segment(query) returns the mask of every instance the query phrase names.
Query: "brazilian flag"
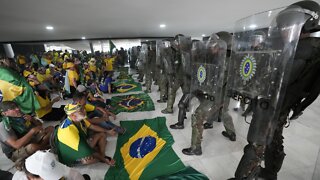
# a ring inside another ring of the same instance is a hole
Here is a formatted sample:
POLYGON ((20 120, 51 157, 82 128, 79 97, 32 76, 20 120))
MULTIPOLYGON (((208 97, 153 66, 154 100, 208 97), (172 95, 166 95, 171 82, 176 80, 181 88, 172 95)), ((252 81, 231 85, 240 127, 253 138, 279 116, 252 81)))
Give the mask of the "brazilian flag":
POLYGON ((141 94, 135 94, 119 96, 115 96, 111 98, 111 106, 114 107, 110 110, 115 114, 119 114, 121 112, 128 112, 147 111, 151 111, 155 110, 154 104, 152 100, 148 94, 144 93, 139 93, 141 94))
POLYGON ((35 96, 33 90, 29 84, 24 77, 19 74, 15 71, 11 69, 3 67, 0 67, 0 102, 3 101, 13 101, 18 105, 20 109, 23 113, 28 114, 32 113, 36 110, 40 108, 40 105, 35 96))
POLYGON ((186 168, 185 166, 176 154, 172 148, 174 141, 172 136, 166 126, 166 121, 165 117, 156 117, 158 118, 135 121, 121 121, 121 126, 129 130, 125 134, 118 137, 117 146, 114 158, 116 161, 116 166, 110 168, 106 174, 104 179, 111 180, 135 180, 142 179, 140 180, 159 179, 177 179, 173 177, 181 178, 188 177, 184 179, 209 179, 204 175, 191 168, 186 168))
POLYGON ((116 93, 125 93, 129 92, 142 91, 141 84, 136 82, 132 79, 133 80, 120 80, 116 82, 113 83, 113 85, 116 89, 116 93))
POLYGON ((127 67, 119 67, 118 70, 120 73, 120 74, 123 73, 128 74, 129 70, 129 68, 127 67))
POLYGON ((115 50, 116 47, 112 41, 110 40, 109 40, 110 54, 112 54, 114 48, 115 50))
POLYGON ((117 78, 117 79, 122 80, 133 80, 132 75, 129 75, 129 68, 127 67, 118 67, 119 75, 117 78))

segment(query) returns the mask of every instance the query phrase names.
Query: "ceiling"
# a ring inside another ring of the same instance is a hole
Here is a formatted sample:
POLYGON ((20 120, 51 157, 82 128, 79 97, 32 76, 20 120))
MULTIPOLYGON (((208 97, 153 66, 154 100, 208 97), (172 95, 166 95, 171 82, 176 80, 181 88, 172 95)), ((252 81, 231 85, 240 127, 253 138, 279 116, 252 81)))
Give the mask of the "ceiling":
MULTIPOLYGON (((0 23, 0 42, 55 40, 80 39, 84 36, 88 39, 95 38, 119 38, 164 37, 173 36, 179 33, 195 37, 199 37, 203 34, 209 35, 209 34, 223 30, 232 32, 233 26, 236 20, 259 12, 289 5, 298 0, 197 0, 101 0, 26 0, 22 1, 14 0, 1 0, 0 23), (48 25, 54 26, 54 30, 51 31, 45 30, 48 25), (161 24, 166 24, 166 28, 162 29, 158 26, 161 24)), ((320 0, 314 0, 316 1, 320 3, 320 0)))

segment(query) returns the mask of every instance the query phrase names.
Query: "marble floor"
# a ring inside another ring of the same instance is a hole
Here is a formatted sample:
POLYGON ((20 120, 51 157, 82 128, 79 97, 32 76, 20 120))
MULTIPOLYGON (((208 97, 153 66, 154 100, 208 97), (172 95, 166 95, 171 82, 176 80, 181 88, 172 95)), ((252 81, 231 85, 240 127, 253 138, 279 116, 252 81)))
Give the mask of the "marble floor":
MULTIPOLYGON (((181 153, 182 149, 190 146, 191 138, 191 128, 190 113, 186 114, 188 119, 185 122, 185 129, 181 130, 175 130, 169 129, 175 141, 173 148, 184 163, 193 167, 206 175, 212 180, 225 180, 233 176, 243 152, 243 147, 247 144, 246 137, 249 125, 242 119, 237 118, 238 114, 231 109, 236 106, 237 102, 231 101, 229 109, 233 117, 237 136, 237 141, 231 142, 220 134, 224 129, 222 123, 215 122, 213 129, 204 131, 202 147, 203 152, 203 156, 187 156, 181 153)), ((298 120, 292 121, 289 127, 284 130, 284 137, 286 157, 282 168, 278 177, 279 180, 320 180, 320 159, 319 155, 320 145, 320 98, 318 98, 304 113, 298 120)), ((170 115, 163 115, 160 111, 165 108, 166 104, 160 104, 155 101, 159 98, 158 86, 152 85, 152 93, 149 94, 155 103, 155 111, 147 112, 125 113, 119 113, 115 122, 117 125, 122 120, 136 120, 161 116, 165 116, 167 120, 167 127, 177 121, 178 109, 177 104, 182 94, 181 90, 178 91, 174 108, 174 114, 170 115)), ((75 168, 84 173, 89 174, 92 179, 103 179, 105 174, 109 167, 103 163, 75 168)), ((112 156, 115 152, 117 137, 108 137, 108 144, 106 150, 107 155, 112 156)), ((5 156, 1 151, 0 154, 0 168, 6 170, 11 168, 13 164, 5 156)), ((60 104, 65 104, 69 101, 63 101, 55 104, 55 106, 60 106, 60 104)), ((106 98, 110 98, 110 96, 105 95, 106 98)))

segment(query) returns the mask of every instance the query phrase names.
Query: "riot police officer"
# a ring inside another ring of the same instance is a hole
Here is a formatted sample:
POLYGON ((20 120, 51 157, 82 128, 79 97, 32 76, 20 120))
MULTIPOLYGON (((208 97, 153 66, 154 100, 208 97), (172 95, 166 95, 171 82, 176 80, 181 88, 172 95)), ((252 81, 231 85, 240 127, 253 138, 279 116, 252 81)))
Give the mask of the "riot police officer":
POLYGON ((165 59, 169 62, 168 63, 172 66, 170 71, 165 71, 167 72, 166 76, 168 81, 168 97, 167 106, 164 110, 160 111, 165 114, 172 114, 173 112, 173 106, 175 101, 176 93, 176 92, 183 83, 184 77, 184 72, 182 66, 181 55, 179 41, 179 37, 183 37, 185 35, 179 34, 175 36, 174 41, 170 41, 170 47, 166 50, 171 52, 166 54, 167 55, 165 59), (169 57, 169 54, 170 54, 171 57, 169 57))
POLYGON ((190 92, 191 84, 191 48, 192 44, 191 37, 183 36, 179 36, 178 39, 179 46, 181 54, 181 66, 180 71, 179 73, 181 77, 177 80, 181 81, 179 83, 181 87, 183 94, 178 104, 179 109, 178 118, 178 122, 172 125, 170 125, 170 128, 175 129, 183 129, 184 127, 184 120, 186 117, 186 112, 188 108, 189 104, 189 101, 191 97, 192 96, 190 92))
POLYGON ((222 132, 222 135, 228 138, 232 141, 235 141, 236 139, 235 129, 234 126, 231 115, 229 113, 229 108, 228 110, 230 99, 231 98, 227 96, 227 81, 228 75, 227 77, 228 71, 230 58, 231 52, 231 47, 232 37, 230 33, 223 31, 222 32, 218 32, 217 34, 221 40, 224 40, 227 44, 227 56, 225 64, 225 70, 224 74, 225 74, 223 83, 223 87, 221 96, 222 96, 221 100, 223 105, 220 110, 216 115, 216 116, 209 118, 207 122, 204 125, 204 129, 209 129, 213 128, 213 121, 218 121, 218 122, 222 121, 226 130, 222 132))
POLYGON ((201 143, 203 130, 203 122, 218 113, 223 104, 221 104, 221 101, 225 68, 225 63, 227 48, 225 41, 219 39, 219 37, 215 34, 213 34, 208 41, 198 41, 193 43, 192 48, 192 75, 191 90, 193 97, 190 101, 197 101, 200 103, 192 103, 191 112, 192 110, 192 134, 191 147, 182 150, 183 153, 187 155, 202 155, 201 143), (195 108, 195 104, 198 104, 195 108))
POLYGON ((155 46, 153 42, 151 41, 149 41, 148 46, 148 50, 147 57, 145 65, 145 74, 146 88, 145 92, 147 93, 151 93, 151 88, 154 70, 156 54, 155 50, 155 46))
POLYGON ((240 71, 231 74, 232 78, 230 89, 233 91, 233 98, 237 95, 250 98, 252 107, 253 114, 247 138, 248 144, 244 149, 244 154, 240 161, 235 174, 235 179, 255 179, 258 175, 266 179, 277 179, 277 173, 281 168, 285 155, 283 148, 283 129, 287 123, 290 111, 293 110, 295 118, 301 114, 301 108, 304 109, 313 102, 319 94, 320 89, 319 84, 320 80, 319 76, 320 64, 320 39, 308 37, 309 33, 319 30, 319 16, 320 8, 319 4, 313 1, 301 1, 291 5, 280 11, 273 11, 276 15, 264 13, 238 21, 236 27, 239 27, 235 34, 236 39, 233 47, 240 47, 245 45, 245 42, 249 42, 249 35, 253 30, 246 32, 240 32, 239 29, 244 27, 249 28, 250 25, 244 22, 256 23, 255 19, 261 21, 260 17, 269 17, 274 19, 270 24, 255 30, 262 30, 268 33, 268 37, 265 40, 265 47, 257 51, 249 51, 236 49, 232 57, 232 63, 231 67, 240 69, 240 71), (260 164, 263 157, 265 162, 265 167, 260 172, 260 164))
POLYGON ((167 39, 160 41, 155 42, 157 43, 156 46, 157 50, 156 51, 156 64, 159 69, 160 69, 159 73, 160 73, 159 83, 160 95, 160 99, 156 101, 159 103, 164 103, 167 101, 168 93, 168 76, 172 74, 173 74, 172 66, 171 61, 171 55, 170 40, 165 40, 167 39))

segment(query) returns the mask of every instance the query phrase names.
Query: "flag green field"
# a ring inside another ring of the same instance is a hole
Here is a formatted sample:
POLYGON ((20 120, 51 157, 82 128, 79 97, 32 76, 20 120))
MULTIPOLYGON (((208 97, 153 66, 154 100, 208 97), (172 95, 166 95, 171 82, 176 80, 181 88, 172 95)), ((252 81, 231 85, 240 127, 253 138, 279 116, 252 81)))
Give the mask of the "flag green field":
POLYGON ((116 92, 114 93, 124 93, 131 92, 142 91, 142 89, 141 84, 136 82, 132 79, 130 80, 119 80, 113 83, 113 86, 116 87, 116 92))
POLYGON ((111 112, 114 112, 112 113, 117 114, 121 112, 128 112, 147 111, 151 111, 155 110, 154 104, 152 100, 148 94, 144 93, 142 93, 138 94, 124 95, 119 96, 115 96, 111 98, 111 108, 112 106, 111 112))
POLYGON ((110 168, 105 176, 105 180, 124 180, 128 179, 132 180, 157 179, 169 179, 175 177, 190 179, 208 179, 206 176, 191 168, 187 168, 176 154, 172 148, 174 141, 172 136, 167 128, 165 117, 159 117, 152 119, 148 119, 136 121, 121 121, 121 126, 127 129, 126 133, 118 137, 116 151, 114 157, 116 161, 116 166, 110 168), (186 172, 186 176, 182 174, 186 172))
POLYGON ((40 106, 40 105, 34 94, 32 87, 29 84, 24 77, 19 74, 11 69, 2 67, 0 67, 0 102, 3 101, 14 101, 19 107, 22 112, 26 114, 30 114, 34 112, 41 107, 40 106))

